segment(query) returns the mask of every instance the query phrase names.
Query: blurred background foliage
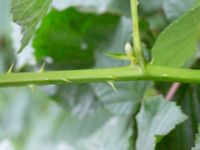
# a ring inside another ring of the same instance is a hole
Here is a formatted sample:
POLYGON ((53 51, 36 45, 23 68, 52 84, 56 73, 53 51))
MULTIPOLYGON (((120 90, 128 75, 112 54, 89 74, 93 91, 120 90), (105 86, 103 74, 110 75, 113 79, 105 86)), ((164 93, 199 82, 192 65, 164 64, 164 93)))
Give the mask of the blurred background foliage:
MULTIPOLYGON (((33 93, 28 87, 18 88, 0 88, 0 149, 3 150, 107 150, 128 150, 131 141, 130 138, 134 131, 132 119, 138 111, 139 101, 152 95, 160 93, 165 95, 171 84, 167 83, 156 83, 145 81, 138 82, 123 82, 115 83, 117 89, 116 93, 107 83, 95 84, 63 85, 36 87, 33 93)), ((10 13, 10 0, 0 0, 0 73, 6 72, 11 64, 15 62, 15 71, 38 71, 44 61, 46 62, 45 70, 56 70, 122 66, 127 64, 127 62, 111 59, 105 56, 104 53, 109 52, 119 52, 124 53, 124 45, 131 40, 131 24, 129 0, 54 0, 50 11, 40 24, 31 44, 21 53, 17 55, 15 53, 19 47, 21 36, 19 27, 12 22, 12 16, 10 13)), ((150 59, 149 52, 161 31, 171 22, 200 1, 192 0, 188 1, 184 0, 140 0, 140 27, 142 39, 146 57, 150 59)), ((180 105, 182 109, 190 118, 178 127, 171 133, 167 136, 163 138, 162 142, 156 148, 160 150, 189 150, 194 144, 194 135, 197 130, 197 125, 200 120, 200 88, 196 85, 191 85, 183 84, 179 89, 173 99, 180 105)), ((194 68, 199 69, 198 52, 195 58, 194 68)))

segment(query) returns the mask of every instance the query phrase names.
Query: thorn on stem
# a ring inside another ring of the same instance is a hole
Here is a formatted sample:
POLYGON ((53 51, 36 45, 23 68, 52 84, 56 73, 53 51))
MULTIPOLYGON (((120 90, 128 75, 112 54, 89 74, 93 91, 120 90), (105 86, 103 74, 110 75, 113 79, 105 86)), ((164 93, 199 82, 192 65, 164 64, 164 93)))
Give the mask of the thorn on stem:
POLYGON ((44 70, 46 63, 44 62, 41 67, 39 71, 37 72, 40 73, 41 73, 45 71, 45 68, 44 70))
POLYGON ((35 85, 33 84, 29 85, 28 86, 28 87, 31 91, 33 94, 35 91, 35 85))
POLYGON ((13 72, 14 62, 10 67, 8 71, 7 70, 7 74, 9 74, 13 72))
POLYGON ((73 82, 67 79, 65 79, 63 78, 62 80, 67 83, 70 83, 73 82))
POLYGON ((117 92, 117 90, 116 86, 115 86, 113 81, 108 81, 107 83, 112 87, 113 91, 117 92))
POLYGON ((115 78, 112 76, 108 76, 106 77, 110 80, 114 80, 115 78))

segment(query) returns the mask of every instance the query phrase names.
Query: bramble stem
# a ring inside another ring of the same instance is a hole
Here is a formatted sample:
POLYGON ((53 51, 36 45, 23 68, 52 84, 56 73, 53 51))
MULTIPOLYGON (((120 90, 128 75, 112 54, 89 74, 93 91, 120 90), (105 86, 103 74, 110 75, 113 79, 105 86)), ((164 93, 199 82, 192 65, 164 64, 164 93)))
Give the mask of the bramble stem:
POLYGON ((93 69, 65 71, 56 71, 36 73, 18 73, 0 74, 0 87, 13 86, 21 86, 35 84, 39 85, 60 84, 65 84, 70 83, 68 84, 79 83, 100 82, 115 81, 119 81, 142 80, 149 80, 169 82, 195 83, 200 84, 200 70, 185 69, 181 68, 164 67, 160 66, 146 65, 144 73, 140 66, 135 66, 131 65, 131 66, 113 68, 99 69, 93 69))
POLYGON ((131 9, 132 23, 133 37, 133 41, 135 54, 138 60, 139 65, 144 69, 145 61, 144 63, 144 58, 142 50, 141 43, 139 28, 138 13, 138 0, 130 0, 131 5, 131 9))

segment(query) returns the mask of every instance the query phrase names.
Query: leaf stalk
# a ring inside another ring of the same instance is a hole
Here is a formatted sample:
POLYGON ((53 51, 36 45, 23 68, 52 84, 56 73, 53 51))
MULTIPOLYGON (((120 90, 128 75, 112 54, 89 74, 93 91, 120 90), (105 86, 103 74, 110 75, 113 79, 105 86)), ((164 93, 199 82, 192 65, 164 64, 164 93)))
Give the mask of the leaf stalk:
POLYGON ((131 8, 132 24, 133 35, 133 39, 134 51, 139 64, 143 69, 144 71, 145 61, 142 50, 140 35, 139 27, 138 14, 138 0, 130 0, 131 8))

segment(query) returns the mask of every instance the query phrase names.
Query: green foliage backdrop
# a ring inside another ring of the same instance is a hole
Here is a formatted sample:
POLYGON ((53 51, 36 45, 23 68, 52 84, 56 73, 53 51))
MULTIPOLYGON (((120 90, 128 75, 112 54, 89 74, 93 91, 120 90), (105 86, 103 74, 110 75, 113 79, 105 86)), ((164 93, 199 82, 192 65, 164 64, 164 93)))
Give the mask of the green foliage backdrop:
MULTIPOLYGON (((5 150, 119 150, 135 149, 140 150, 187 150, 192 148, 198 150, 199 144, 199 135, 196 136, 196 144, 194 144, 196 134, 198 129, 200 106, 199 85, 181 84, 177 91, 172 98, 173 102, 166 101, 164 97, 168 92, 172 83, 162 83, 151 81, 136 81, 114 82, 114 90, 112 81, 102 83, 72 84, 35 87, 31 85, 21 88, 0 88, 0 149, 5 150)), ((58 70, 117 67, 129 65, 129 61, 119 60, 107 57, 106 54, 117 54, 124 57, 126 43, 133 43, 130 1, 126 0, 76 0, 67 1, 61 0, 0 0, 0 72, 4 74, 12 63, 16 63, 13 72, 34 72, 40 69, 45 60, 45 70, 58 70), (19 61, 26 59, 28 53, 32 58, 22 65, 18 65, 19 61), (16 47, 16 43, 21 39, 21 47, 16 47), (20 25, 21 35, 16 24, 20 25), (15 53, 22 50, 20 54, 15 53)), ((160 66, 185 67, 199 69, 199 45, 200 9, 199 0, 186 1, 182 0, 139 0, 139 17, 142 46, 147 63, 160 66)))

